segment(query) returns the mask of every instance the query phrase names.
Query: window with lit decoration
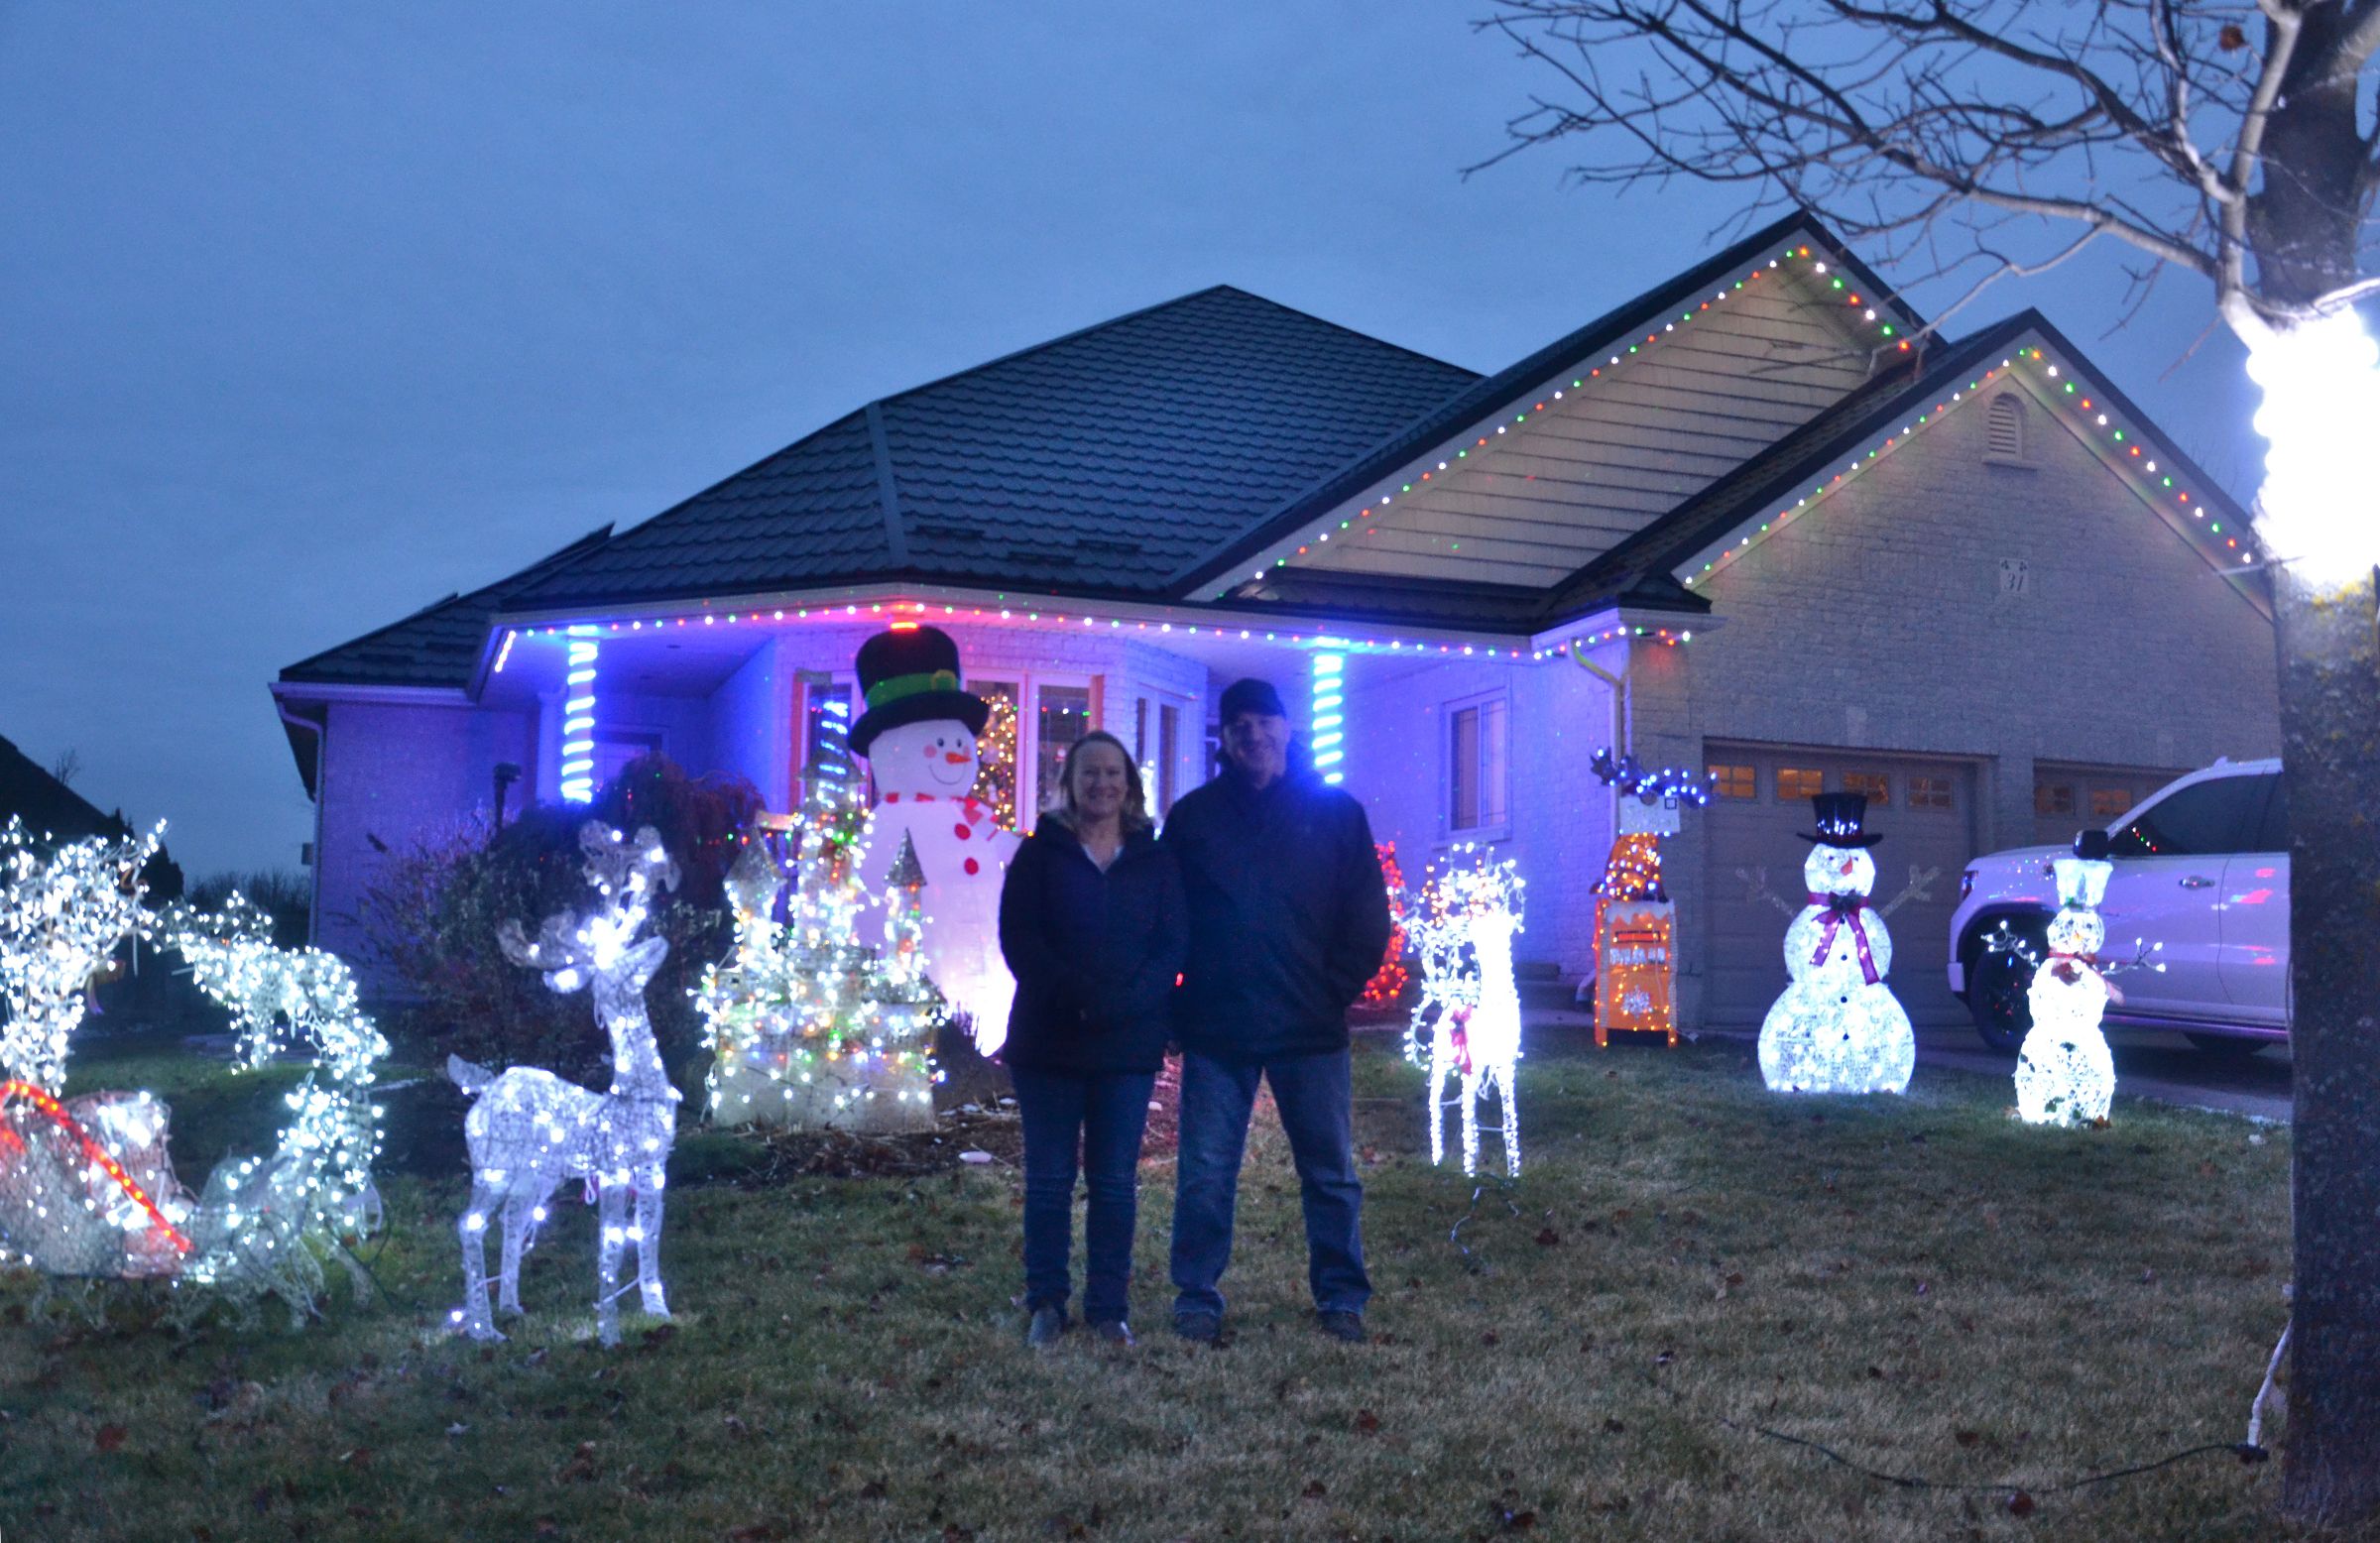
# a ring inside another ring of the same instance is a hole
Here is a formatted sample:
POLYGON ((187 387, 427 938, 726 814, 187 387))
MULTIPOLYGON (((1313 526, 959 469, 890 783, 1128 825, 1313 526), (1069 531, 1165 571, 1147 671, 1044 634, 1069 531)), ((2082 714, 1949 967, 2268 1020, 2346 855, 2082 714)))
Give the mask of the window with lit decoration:
POLYGON ((2277 774, 2220 777, 2187 786, 2158 801, 2111 838, 2111 851, 2116 857, 2204 856, 2256 851, 2268 799, 2277 774))
POLYGON ((1034 710, 1033 716, 1036 809, 1053 807, 1059 795, 1060 775, 1066 751, 1092 729, 1092 690, 1088 683, 1080 684, 1036 681, 1033 688, 1034 710))
POLYGON ((1952 778, 1936 775, 1911 775, 1906 782, 1905 808, 1918 811, 1947 811, 1954 807, 1952 778))
POLYGON ((1776 772, 1776 794, 1778 802, 1792 802, 1805 800, 1825 790, 1823 771, 1813 769, 1779 768, 1776 772))
POLYGON ((1448 719, 1448 829, 1453 833, 1475 834, 1502 829, 1508 825, 1509 742, 1509 699, 1501 692, 1449 705, 1448 719))
POLYGON ((1713 795, 1721 799, 1744 801, 1756 800, 1757 794, 1757 779, 1755 768, 1748 765, 1715 765, 1708 768, 1711 778, 1713 795))
POLYGON ((854 703, 857 677, 824 671, 804 671, 797 675, 795 772, 804 785, 822 775, 848 776, 851 767, 839 750, 857 713, 854 703), (830 743, 837 750, 829 754, 830 743))

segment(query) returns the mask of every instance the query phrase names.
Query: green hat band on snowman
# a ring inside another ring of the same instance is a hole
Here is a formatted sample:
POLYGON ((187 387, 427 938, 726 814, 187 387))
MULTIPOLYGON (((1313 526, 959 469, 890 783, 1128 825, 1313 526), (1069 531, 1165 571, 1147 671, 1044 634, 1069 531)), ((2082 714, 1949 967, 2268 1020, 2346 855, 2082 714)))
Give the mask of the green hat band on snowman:
POLYGON ((878 709, 897 700, 934 691, 954 691, 960 689, 960 678, 954 670, 941 669, 930 671, 885 678, 867 689, 863 696, 869 710, 878 709))

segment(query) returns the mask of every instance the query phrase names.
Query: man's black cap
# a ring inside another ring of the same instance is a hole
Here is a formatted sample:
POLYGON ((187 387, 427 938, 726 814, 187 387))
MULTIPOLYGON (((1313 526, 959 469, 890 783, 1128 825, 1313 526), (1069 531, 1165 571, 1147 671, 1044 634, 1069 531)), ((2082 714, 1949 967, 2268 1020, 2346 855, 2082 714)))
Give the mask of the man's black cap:
POLYGON ((1221 698, 1219 723, 1227 727, 1240 715, 1250 712, 1286 718, 1288 714, 1276 689, 1267 681, 1252 677, 1238 680, 1226 689, 1221 698))

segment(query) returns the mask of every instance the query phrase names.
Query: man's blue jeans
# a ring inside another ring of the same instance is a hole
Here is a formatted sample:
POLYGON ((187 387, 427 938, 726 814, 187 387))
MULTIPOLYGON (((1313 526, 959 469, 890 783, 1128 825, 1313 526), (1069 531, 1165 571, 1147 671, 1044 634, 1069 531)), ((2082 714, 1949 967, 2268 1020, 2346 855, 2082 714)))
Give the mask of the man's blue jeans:
POLYGON ((1171 1252, 1171 1276, 1177 1291, 1175 1312, 1222 1314, 1226 1301, 1217 1286, 1230 1261, 1238 1183, 1259 1077, 1270 1085, 1300 1181, 1313 1297, 1318 1311, 1363 1311, 1371 1293, 1360 1243, 1362 1190, 1352 1148, 1352 1070, 1349 1050, 1257 1061, 1232 1061, 1186 1051, 1183 1058, 1176 1205, 1171 1252))
POLYGON ((1154 1076, 1148 1073, 1068 1073, 1015 1067, 1010 1071, 1017 1099, 1024 1145, 1023 1248, 1028 1308, 1065 1307, 1070 1293, 1069 1257, 1079 1143, 1087 1197, 1084 1316, 1092 1324, 1126 1320, 1136 1209, 1137 1165, 1154 1076))

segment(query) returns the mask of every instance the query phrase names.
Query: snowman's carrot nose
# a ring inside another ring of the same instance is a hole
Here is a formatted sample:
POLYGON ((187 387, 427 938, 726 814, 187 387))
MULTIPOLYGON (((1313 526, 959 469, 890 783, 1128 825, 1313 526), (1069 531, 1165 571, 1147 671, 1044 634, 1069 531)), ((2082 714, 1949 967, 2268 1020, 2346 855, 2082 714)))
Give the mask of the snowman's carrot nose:
POLYGON ((1839 872, 1844 875, 1848 876, 1854 871, 1854 860, 1846 857, 1840 866, 1839 872))
POLYGON ((965 763, 969 758, 962 753, 946 752, 944 759, 950 764, 957 765, 965 763))

